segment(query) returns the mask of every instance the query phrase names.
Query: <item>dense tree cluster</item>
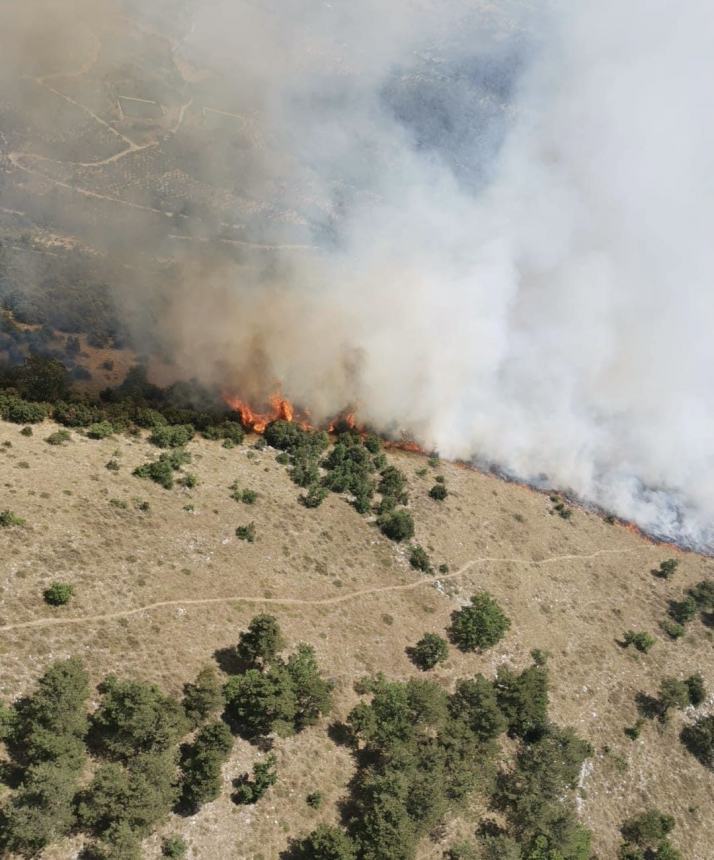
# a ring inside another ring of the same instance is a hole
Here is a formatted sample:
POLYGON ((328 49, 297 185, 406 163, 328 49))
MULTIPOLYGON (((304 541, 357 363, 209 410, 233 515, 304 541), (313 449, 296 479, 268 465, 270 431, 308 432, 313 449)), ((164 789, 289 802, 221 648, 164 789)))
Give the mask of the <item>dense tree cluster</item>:
POLYGON ((380 675, 362 682, 359 690, 372 698, 354 707, 348 718, 358 770, 351 784, 351 798, 346 807, 345 830, 322 826, 294 844, 289 857, 322 860, 412 860, 420 839, 476 790, 486 794, 504 817, 507 828, 483 837, 478 855, 475 843, 453 846, 448 856, 462 858, 481 856, 494 858, 585 860, 589 855, 589 833, 579 825, 574 808, 574 792, 583 761, 593 751, 571 731, 554 726, 547 721, 547 681, 543 667, 532 667, 519 674, 491 682, 481 675, 459 682, 451 695, 431 681, 390 682, 380 675), (521 731, 515 767, 498 772, 498 737, 510 727, 528 727, 538 724, 538 731, 521 731), (531 681, 533 668, 539 671, 540 683, 531 681))
POLYGON ((330 711, 332 699, 332 685, 321 677, 313 648, 305 643, 298 644, 296 650, 285 659, 280 654, 286 645, 275 618, 267 614, 255 617, 235 648, 236 663, 240 671, 231 677, 225 686, 226 712, 240 733, 248 737, 259 737, 275 732, 281 735, 289 735, 315 723, 321 715, 330 711))
MULTIPOLYGON (((0 706, 0 736, 12 759, 6 768, 13 788, 0 807, 0 851, 31 858, 68 833, 82 832, 93 842, 87 856, 141 860, 140 841, 173 810, 190 815, 220 794, 222 783, 221 769, 234 745, 229 721, 248 734, 301 731, 331 707, 331 685, 320 676, 312 647, 301 644, 284 660, 280 655, 286 644, 274 618, 259 615, 244 633, 236 650, 247 669, 223 684, 214 667, 204 667, 193 682, 186 684, 181 702, 152 685, 109 676, 98 686, 99 700, 95 711, 88 717, 89 683, 81 662, 75 658, 52 664, 40 679, 34 693, 8 707, 0 706), (219 718, 227 701, 226 721, 219 718), (89 781, 87 761, 92 756, 89 781)), ((239 781, 236 800, 253 803, 276 781, 275 762, 270 756, 256 764, 252 776, 239 781)), ((180 839, 175 838, 176 852, 164 856, 181 856, 180 839)))

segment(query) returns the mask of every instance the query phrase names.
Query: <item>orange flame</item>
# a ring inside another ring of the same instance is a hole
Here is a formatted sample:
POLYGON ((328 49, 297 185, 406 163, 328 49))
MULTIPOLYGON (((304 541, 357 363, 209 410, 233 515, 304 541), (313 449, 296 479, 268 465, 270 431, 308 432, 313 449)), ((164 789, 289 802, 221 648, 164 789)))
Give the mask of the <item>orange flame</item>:
POLYGON ((295 416, 295 410, 290 401, 278 394, 273 394, 269 400, 270 409, 266 411, 256 411, 246 402, 234 395, 224 395, 224 400, 231 409, 239 414, 244 427, 258 433, 263 433, 270 422, 278 420, 293 421, 295 416))

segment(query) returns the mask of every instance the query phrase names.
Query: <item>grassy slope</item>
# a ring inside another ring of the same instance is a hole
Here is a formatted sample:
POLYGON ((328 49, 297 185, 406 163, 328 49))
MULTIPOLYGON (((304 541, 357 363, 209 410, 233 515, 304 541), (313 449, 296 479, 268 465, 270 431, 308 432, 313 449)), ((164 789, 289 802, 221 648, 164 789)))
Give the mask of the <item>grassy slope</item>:
MULTIPOLYGON (((403 651, 426 631, 442 632, 452 611, 481 586, 493 592, 514 621, 507 639, 484 656, 453 653, 436 675, 445 685, 480 670, 491 676, 501 663, 523 667, 535 646, 551 652, 552 718, 575 727, 597 749, 579 801, 600 857, 614 857, 621 819, 651 803, 676 816, 674 840, 691 860, 705 860, 714 841, 712 776, 684 751, 676 736, 686 715, 677 715, 664 730, 650 723, 634 744, 621 731, 636 720, 634 697, 639 690, 654 694, 662 676, 702 672, 713 689, 712 634, 698 620, 691 623, 683 640, 669 643, 657 630, 669 600, 714 570, 712 561, 680 553, 681 568, 669 584, 650 575, 651 568, 674 552, 578 510, 569 523, 550 513, 548 497, 448 464, 441 465, 451 496, 440 505, 426 496, 436 471, 421 479, 414 472, 426 466, 425 458, 393 451, 388 457, 408 473, 418 541, 428 548, 435 563, 448 562, 452 573, 475 558, 515 559, 479 562, 438 589, 408 567, 404 550, 391 543, 339 497, 332 496, 315 512, 296 504, 299 493, 269 448, 249 458, 247 445, 230 451, 201 439, 190 444, 200 485, 194 490, 166 490, 131 476, 132 468, 157 451, 144 441, 119 437, 96 442, 75 435, 66 447, 51 447, 42 440, 55 428, 47 422, 26 439, 15 425, 0 424, 0 441, 11 440, 12 448, 0 448, 2 504, 27 519, 27 528, 3 531, 0 576, 0 694, 5 700, 27 691, 50 659, 81 654, 96 681, 109 671, 142 677, 176 693, 218 650, 236 642, 240 629, 264 605, 230 598, 323 600, 346 598, 330 605, 271 604, 290 641, 312 642, 324 669, 337 682, 336 717, 344 716, 356 699, 351 684, 365 673, 379 671, 396 678, 416 673, 403 651), (57 611, 42 604, 41 590, 55 578, 74 583, 77 595, 71 605, 57 611), (614 641, 629 627, 654 632, 659 641, 647 656, 621 649, 614 641), (226 601, 197 606, 173 605, 120 618, 121 612, 157 602, 224 597, 226 601), (260 493, 253 508, 231 501, 227 487, 233 480, 260 493), (18 623, 113 614, 115 618, 69 624, 6 629, 18 623), (252 546, 235 539, 235 526, 255 522, 258 539, 252 546), (347 597, 352 592, 423 582, 414 588, 347 597), (114 474, 103 467, 118 449, 122 468, 114 474), (151 502, 149 515, 136 510, 134 498, 151 502), (126 511, 109 503, 112 498, 127 502, 126 511)), ((225 769, 225 795, 192 818, 172 821, 166 832, 183 832, 197 858, 275 858, 290 837, 336 817, 335 805, 352 771, 349 754, 328 739, 323 725, 278 744, 280 782, 257 807, 237 808, 228 800, 230 781, 252 763, 256 752, 241 741, 225 769), (305 806, 304 795, 319 788, 328 801, 318 813, 305 806)), ((440 858, 445 840, 423 844, 420 858, 440 858)), ((463 820, 447 823, 445 839, 469 832, 463 820)), ((147 842, 147 857, 158 857, 159 834, 147 842)), ((71 857, 69 842, 46 856, 71 857)))

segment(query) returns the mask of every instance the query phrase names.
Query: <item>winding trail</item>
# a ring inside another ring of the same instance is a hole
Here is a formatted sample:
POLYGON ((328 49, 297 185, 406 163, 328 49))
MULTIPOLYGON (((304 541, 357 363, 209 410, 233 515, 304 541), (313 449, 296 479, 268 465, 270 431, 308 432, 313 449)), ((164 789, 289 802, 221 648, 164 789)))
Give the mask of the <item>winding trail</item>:
POLYGON ((530 559, 499 557, 481 557, 470 560, 455 572, 436 576, 424 577, 409 583, 368 588, 326 598, 310 599, 232 595, 220 597, 179 599, 161 601, 130 609, 109 613, 61 618, 41 618, 0 627, 0 634, 17 630, 81 624, 115 620, 168 607, 201 606, 229 603, 239 603, 296 606, 334 606, 364 597, 392 592, 407 591, 460 577, 476 565, 490 563, 506 563, 540 567, 564 561, 588 561, 606 555, 621 555, 644 551, 652 551, 652 546, 639 549, 598 550, 588 555, 569 554, 550 557, 539 561, 530 559))

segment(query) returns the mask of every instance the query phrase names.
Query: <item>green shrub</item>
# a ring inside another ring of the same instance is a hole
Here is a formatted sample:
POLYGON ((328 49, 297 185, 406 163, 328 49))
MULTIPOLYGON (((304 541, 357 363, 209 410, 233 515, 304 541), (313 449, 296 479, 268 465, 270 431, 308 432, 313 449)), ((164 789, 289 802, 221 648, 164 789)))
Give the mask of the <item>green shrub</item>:
POLYGON ((55 446, 62 445, 69 441, 71 437, 70 431, 64 430, 59 430, 49 435, 45 440, 49 444, 55 446))
POLYGON ((663 630, 671 639, 675 640, 681 638, 685 632, 685 627, 672 619, 666 619, 660 624, 663 630))
POLYGON ((73 596, 74 590, 72 585, 66 583, 54 582, 43 592, 43 597, 46 603, 52 606, 63 606, 67 604, 73 596))
MULTIPOLYGON (((444 854, 444 860, 480 860, 475 845, 469 842, 460 842, 451 846, 444 854)), ((504 855, 502 852, 497 855, 498 860, 503 860, 504 855)))
POLYGON ((187 424, 185 425, 161 425, 154 428, 149 438, 150 442, 161 448, 180 448, 185 446, 195 436, 195 428, 191 425, 187 424))
POLYGON ((315 809, 319 809, 323 804, 323 797, 322 792, 316 791, 309 793, 306 797, 306 803, 310 808, 315 809))
POLYGON ((640 735, 645 722, 643 718, 638 718, 633 726, 627 727, 623 730, 626 737, 633 741, 637 740, 640 735))
POLYGON ((113 425, 108 421, 101 421, 92 424, 87 428, 86 435, 90 438, 96 440, 100 440, 108 437, 112 435, 114 431, 113 425))
POLYGON ((653 848, 662 842, 672 830, 675 824, 674 818, 655 809, 650 809, 625 821, 621 828, 621 833, 626 841, 643 848, 653 848))
POLYGON ((496 601, 488 592, 483 591, 472 596, 470 604, 459 610, 455 610, 451 616, 451 624, 448 631, 450 639, 462 651, 484 650, 494 646, 503 638, 510 627, 510 619, 505 615, 496 601))
POLYGON ((20 430, 21 434, 22 435, 26 437, 31 437, 33 434, 33 430, 31 426, 24 426, 21 431, 20 430))
POLYGON ((665 579, 670 579, 676 571, 679 565, 679 561, 673 558, 669 558, 661 562, 655 573, 658 577, 665 579))
POLYGON ((431 570, 431 565, 429 557, 426 551, 420 545, 414 545, 410 547, 409 561, 412 568, 428 574, 431 570))
POLYGON ((686 684, 688 692, 688 701, 692 706, 697 707, 705 701, 707 694, 702 675, 700 673, 696 673, 685 679, 684 683, 686 684))
POLYGON ((623 636, 623 642, 626 648, 627 646, 632 645, 639 651, 643 653, 647 653, 655 643, 656 640, 649 633, 642 631, 638 632, 631 630, 627 630, 623 636))
POLYGON ((377 488, 378 492, 383 496, 392 497, 398 504, 406 504, 407 500, 407 479, 405 474, 400 470, 393 466, 388 466, 381 471, 381 478, 377 488))
POLYGON ((13 395, 0 394, 0 415, 3 419, 14 423, 27 425, 40 423, 48 416, 49 408, 46 404, 38 403, 31 403, 13 395))
POLYGON ((171 489, 174 485, 174 473, 191 460, 190 454, 180 449, 170 452, 161 454, 157 460, 146 463, 134 469, 133 475, 143 478, 148 478, 166 489, 171 489))
POLYGON ((241 540, 251 543, 255 542, 256 536, 256 530, 254 522, 250 522, 249 524, 237 527, 235 533, 237 537, 241 540))
POLYGON ((448 656, 448 645, 445 639, 433 633, 427 633, 419 640, 413 648, 408 649, 408 654, 413 663, 423 671, 427 671, 433 668, 438 664, 444 662, 448 656))
POLYGON ((659 694, 660 716, 662 720, 666 720, 670 709, 674 708, 681 709, 685 707, 689 704, 689 688, 685 682, 674 678, 664 678, 660 685, 659 694))
POLYGON ((699 608, 703 610, 714 610, 714 579, 703 580, 696 584, 693 588, 689 590, 689 595, 696 603, 699 608))
POLYGON ((699 610, 699 606, 695 598, 691 594, 686 596, 682 601, 671 601, 669 607, 669 614, 675 621, 681 624, 686 624, 694 618, 699 610))
POLYGON ((162 856, 169 858, 176 860, 185 856, 187 851, 187 846, 183 838, 177 835, 166 837, 162 840, 162 856))
POLYGON ((253 804, 260 800, 269 788, 277 782, 276 759, 275 755, 270 753, 263 762, 258 762, 253 766, 252 779, 247 773, 237 781, 234 801, 238 804, 253 804))
POLYGON ((412 516, 408 510, 400 509, 381 515, 378 520, 378 524, 383 534, 390 539, 399 542, 409 539, 414 536, 414 522, 412 516))
POLYGON ((8 509, 0 511, 0 528, 20 527, 24 526, 26 522, 24 518, 18 516, 8 509))
POLYGON ((327 496, 329 491, 324 487, 316 483, 308 486, 308 491, 305 495, 301 496, 301 500, 304 506, 308 508, 316 508, 320 506, 327 496))
POLYGON ((444 484, 440 483, 436 483, 429 491, 429 496, 433 499, 438 501, 442 501, 448 496, 448 492, 444 484))
POLYGON ((180 478, 179 483, 184 487, 188 489, 192 489, 196 487, 199 483, 198 478, 195 474, 191 473, 186 473, 180 478))

